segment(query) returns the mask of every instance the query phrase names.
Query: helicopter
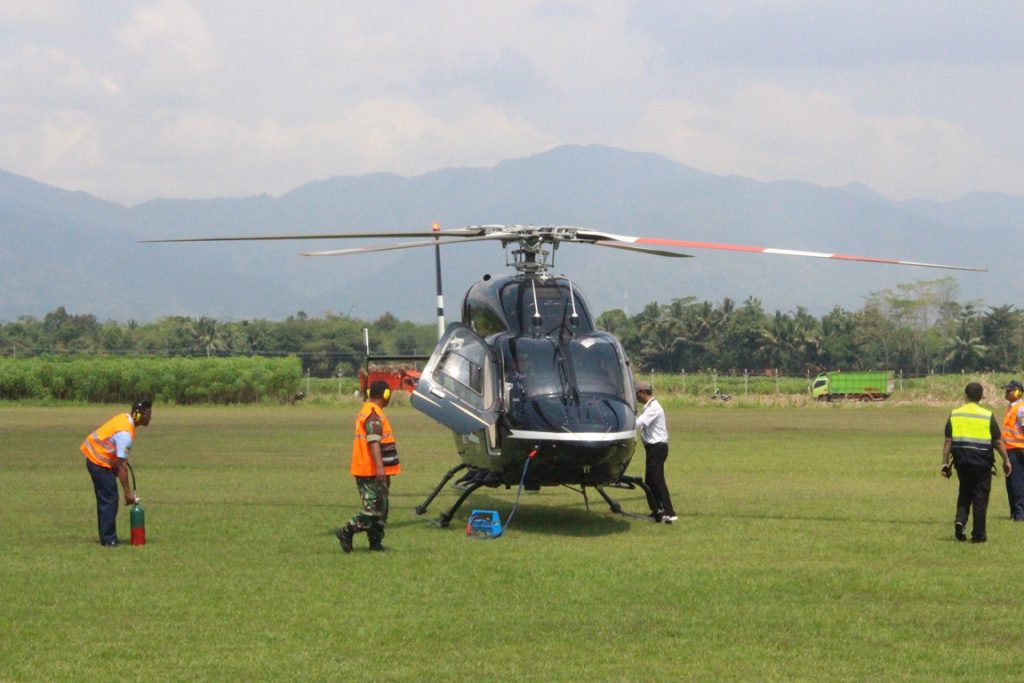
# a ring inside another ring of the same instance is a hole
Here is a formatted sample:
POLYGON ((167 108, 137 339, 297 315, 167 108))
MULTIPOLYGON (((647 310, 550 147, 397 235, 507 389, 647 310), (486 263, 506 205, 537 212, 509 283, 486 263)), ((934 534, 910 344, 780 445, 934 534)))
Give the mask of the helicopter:
POLYGON ((379 232, 249 237, 190 238, 146 241, 155 242, 378 238, 424 238, 373 246, 302 252, 304 256, 336 256, 435 246, 440 339, 423 369, 411 397, 412 406, 451 430, 460 463, 450 469, 414 512, 421 516, 448 482, 465 469, 456 486, 462 492, 437 523, 446 528, 467 498, 480 488, 519 485, 521 491, 564 485, 583 494, 589 510, 588 487, 597 491, 613 512, 626 514, 605 488, 650 490, 642 479, 625 474, 636 447, 634 378, 625 352, 617 337, 596 328, 592 308, 580 288, 566 276, 552 274, 555 254, 561 244, 583 244, 673 258, 689 258, 693 255, 665 248, 725 250, 981 272, 981 268, 831 253, 622 235, 570 225, 483 225, 439 231, 436 224, 431 232, 379 232), (485 275, 468 289, 462 303, 461 320, 444 326, 440 270, 440 246, 481 241, 497 241, 503 246, 512 275, 485 275))

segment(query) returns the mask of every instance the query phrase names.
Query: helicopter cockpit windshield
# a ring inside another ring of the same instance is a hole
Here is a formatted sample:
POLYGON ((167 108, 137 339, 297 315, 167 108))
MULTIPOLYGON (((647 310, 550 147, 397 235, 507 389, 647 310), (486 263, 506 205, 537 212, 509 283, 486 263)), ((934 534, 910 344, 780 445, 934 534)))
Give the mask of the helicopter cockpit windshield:
POLYGON ((540 421, 550 427, 557 425, 596 432, 631 430, 633 410, 624 360, 617 343, 611 337, 599 332, 561 341, 549 338, 532 339, 523 337, 512 339, 504 349, 506 356, 506 372, 512 370, 516 375, 506 378, 509 401, 509 418, 513 423, 530 424, 540 421))
POLYGON ((534 397, 568 394, 572 391, 589 394, 602 394, 621 400, 628 392, 622 363, 614 346, 609 340, 591 336, 570 339, 564 347, 550 339, 517 338, 511 350, 513 365, 522 380, 525 396, 534 397))
POLYGON ((619 397, 628 396, 629 389, 622 361, 613 343, 608 339, 590 336, 572 339, 569 343, 569 354, 572 359, 579 393, 598 394, 619 397))

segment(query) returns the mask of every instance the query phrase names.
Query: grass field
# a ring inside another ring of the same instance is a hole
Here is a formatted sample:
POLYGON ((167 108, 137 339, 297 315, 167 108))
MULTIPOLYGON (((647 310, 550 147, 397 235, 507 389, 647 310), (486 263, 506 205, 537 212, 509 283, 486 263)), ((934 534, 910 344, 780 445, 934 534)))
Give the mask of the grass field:
MULTIPOLYGON (((588 512, 580 495, 561 488, 525 496, 506 537, 472 541, 459 526, 473 506, 510 511, 516 490, 484 490, 467 503, 449 530, 441 530, 410 512, 454 461, 449 434, 406 406, 391 411, 405 470, 394 482, 386 554, 369 553, 361 536, 354 554, 342 556, 332 531, 356 510, 356 490, 346 471, 353 404, 340 407, 155 408, 153 424, 141 432, 132 456, 147 516, 148 545, 105 550, 96 543, 94 499, 78 444, 84 435, 123 406, 65 408, 0 406, 0 525, 4 541, 0 570, 0 681, 200 680, 460 681, 887 680, 1020 680, 1024 659, 1019 640, 1022 603, 1015 574, 1024 555, 1024 525, 1009 523, 1002 482, 994 482, 987 545, 958 544, 951 539, 956 484, 939 477, 942 425, 948 408, 884 404, 786 407, 684 406, 669 409, 672 448, 666 471, 681 521, 671 527, 611 514, 595 494, 588 512)), ((639 492, 613 491, 626 510, 643 513, 645 505, 639 492)), ((456 495, 449 489, 430 508, 432 520, 456 495)), ((127 540, 127 512, 122 508, 118 527, 127 540)), ((642 473, 642 451, 631 470, 642 473)))

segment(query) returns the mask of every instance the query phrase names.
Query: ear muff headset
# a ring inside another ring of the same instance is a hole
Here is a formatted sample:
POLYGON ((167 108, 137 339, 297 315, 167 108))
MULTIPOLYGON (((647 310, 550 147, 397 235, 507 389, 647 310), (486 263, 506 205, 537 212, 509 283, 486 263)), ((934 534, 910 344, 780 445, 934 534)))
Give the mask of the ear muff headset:
POLYGON ((391 396, 391 392, 390 388, 385 388, 383 392, 382 396, 384 400, 389 400, 391 396))
POLYGON ((152 404, 150 400, 146 399, 140 399, 133 404, 130 410, 130 415, 133 421, 137 421, 141 418, 143 413, 148 410, 151 410, 152 404))
POLYGON ((1019 389, 1013 389, 1013 395, 1015 399, 1017 399, 1021 398, 1022 394, 1021 390, 1019 389))

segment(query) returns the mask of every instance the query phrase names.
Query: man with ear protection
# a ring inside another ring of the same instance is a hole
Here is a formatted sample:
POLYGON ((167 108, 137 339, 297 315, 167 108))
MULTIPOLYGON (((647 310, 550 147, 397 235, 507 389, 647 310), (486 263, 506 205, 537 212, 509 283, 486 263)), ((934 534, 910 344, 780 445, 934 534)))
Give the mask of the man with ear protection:
POLYGON ((390 476, 401 472, 395 438, 390 423, 382 410, 390 404, 391 390, 386 381, 378 380, 370 383, 368 400, 362 405, 356 417, 350 471, 355 480, 360 496, 361 508, 346 525, 335 531, 342 549, 346 554, 353 550, 353 538, 356 533, 366 531, 371 551, 384 551, 382 543, 388 516, 390 476))
POLYGON ((1016 380, 1012 380, 1003 386, 1008 404, 1004 417, 1002 428, 1002 436, 1012 467, 1011 474, 1005 479, 1011 519, 1024 522, 1024 397, 1024 384, 1016 380))
POLYGON ((92 479, 96 499, 99 536, 101 545, 109 547, 119 546, 116 531, 116 518, 118 510, 118 498, 117 481, 121 482, 125 503, 129 505, 137 501, 130 485, 126 464, 135 437, 136 427, 150 424, 152 413, 152 403, 147 399, 140 399, 133 404, 129 412, 116 415, 87 436, 79 448, 86 457, 86 465, 92 479))

